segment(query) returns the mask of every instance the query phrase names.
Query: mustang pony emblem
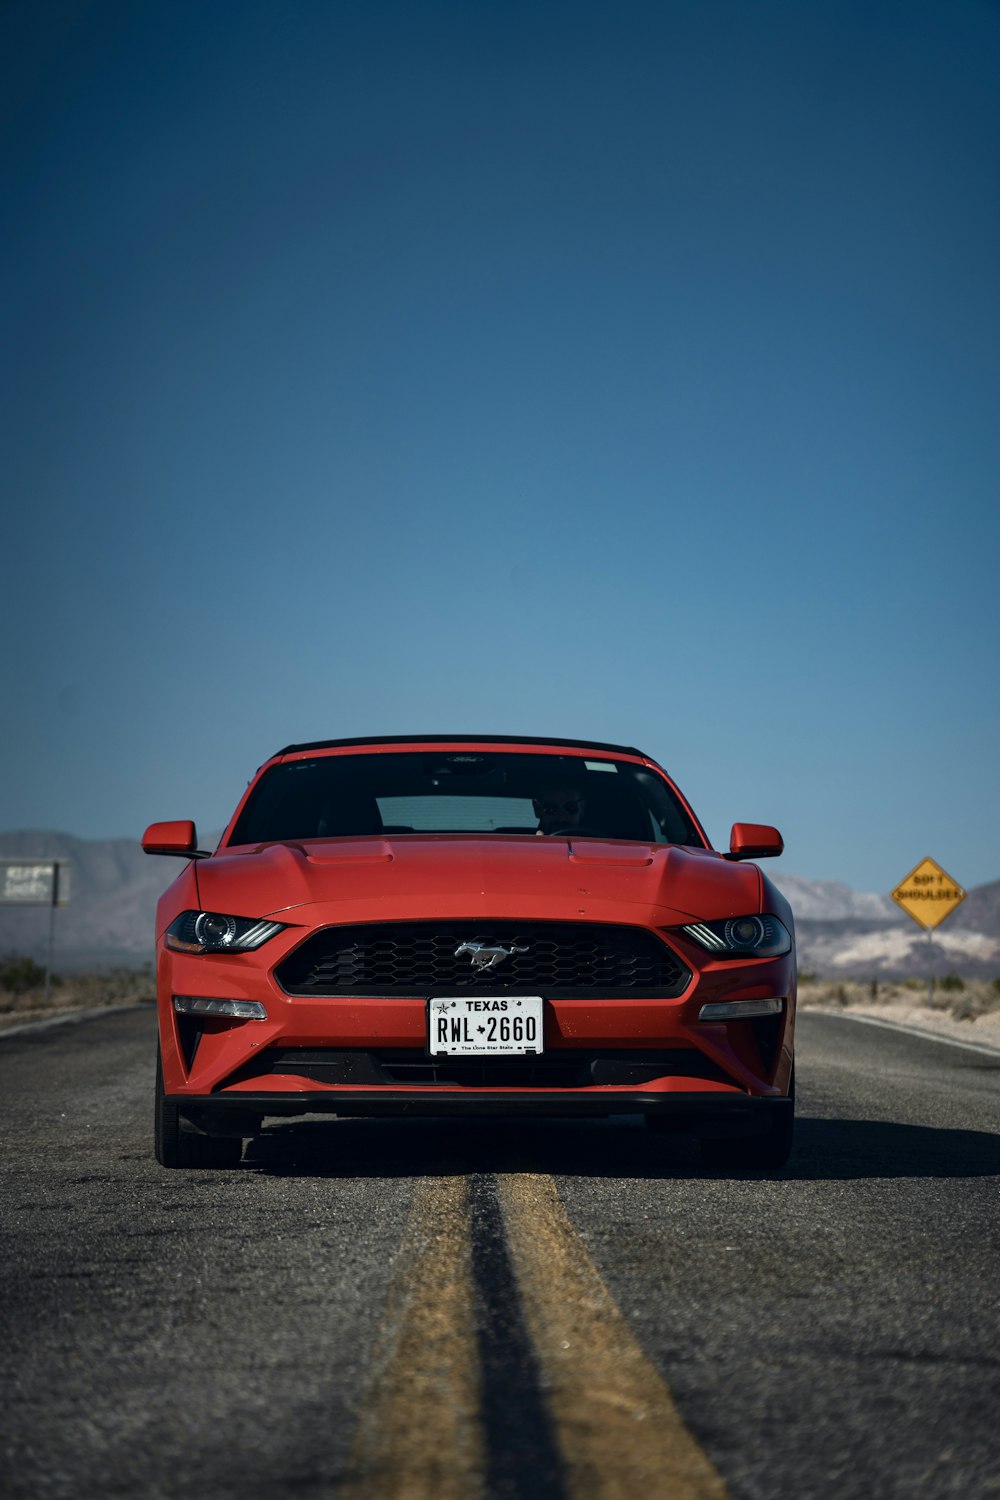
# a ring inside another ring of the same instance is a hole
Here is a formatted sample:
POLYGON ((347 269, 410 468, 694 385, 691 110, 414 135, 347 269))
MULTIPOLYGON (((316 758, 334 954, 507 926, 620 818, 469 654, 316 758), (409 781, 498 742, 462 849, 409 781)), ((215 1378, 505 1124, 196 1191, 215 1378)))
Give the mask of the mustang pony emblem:
POLYGON ((455 950, 455 958, 466 954, 470 955, 472 966, 478 970, 490 970, 494 968, 507 957, 515 953, 526 953, 529 948, 515 945, 509 947, 497 946, 489 946, 475 942, 465 942, 455 950))

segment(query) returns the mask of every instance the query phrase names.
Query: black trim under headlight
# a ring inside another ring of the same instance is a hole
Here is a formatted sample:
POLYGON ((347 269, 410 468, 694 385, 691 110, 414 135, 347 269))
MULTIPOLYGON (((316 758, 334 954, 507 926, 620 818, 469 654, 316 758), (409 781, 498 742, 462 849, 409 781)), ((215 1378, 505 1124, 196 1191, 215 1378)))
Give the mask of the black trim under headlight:
POLYGON ((713 954, 720 957, 749 956, 764 958, 776 957, 788 953, 792 946, 792 939, 784 924, 774 915, 762 914, 689 924, 680 930, 713 954))

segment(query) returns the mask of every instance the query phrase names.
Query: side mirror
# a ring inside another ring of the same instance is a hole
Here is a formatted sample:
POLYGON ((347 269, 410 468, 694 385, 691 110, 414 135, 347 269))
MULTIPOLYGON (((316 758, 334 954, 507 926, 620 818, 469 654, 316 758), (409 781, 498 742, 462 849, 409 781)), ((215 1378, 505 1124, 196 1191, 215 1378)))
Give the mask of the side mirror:
POLYGON ((729 858, 733 860, 754 859, 779 856, 783 853, 784 845, 780 832, 774 826, 743 823, 737 823, 732 826, 729 858))
POLYGON ((196 846, 197 842, 195 824, 190 820, 179 820, 153 823, 147 829, 142 838, 142 849, 149 854, 157 854, 192 857, 198 853, 196 846))

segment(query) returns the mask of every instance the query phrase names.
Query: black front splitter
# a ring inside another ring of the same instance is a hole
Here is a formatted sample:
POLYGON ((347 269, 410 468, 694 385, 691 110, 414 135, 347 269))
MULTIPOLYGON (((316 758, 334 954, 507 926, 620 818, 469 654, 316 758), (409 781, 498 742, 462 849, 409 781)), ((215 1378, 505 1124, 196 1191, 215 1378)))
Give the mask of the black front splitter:
POLYGON ((257 1121, 264 1117, 289 1117, 320 1114, 345 1117, 605 1117, 627 1115, 674 1117, 679 1129, 699 1133, 719 1127, 724 1133, 751 1134, 766 1130, 775 1113, 792 1108, 791 1099, 780 1096, 762 1097, 738 1094, 630 1092, 616 1095, 558 1091, 428 1091, 421 1093, 380 1090, 297 1092, 293 1095, 269 1093, 198 1096, 178 1095, 169 1098, 189 1124, 210 1134, 239 1133, 240 1116, 257 1121))

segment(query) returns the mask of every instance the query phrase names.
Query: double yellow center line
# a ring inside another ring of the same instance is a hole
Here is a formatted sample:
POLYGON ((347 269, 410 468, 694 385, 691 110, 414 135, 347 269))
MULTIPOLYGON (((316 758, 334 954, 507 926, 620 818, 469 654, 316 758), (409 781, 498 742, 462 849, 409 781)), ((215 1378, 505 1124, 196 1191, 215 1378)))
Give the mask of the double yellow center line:
MULTIPOLYGON (((501 1174, 496 1183, 517 1302, 510 1315, 523 1320, 537 1372, 538 1396, 551 1429, 559 1479, 547 1487, 574 1500, 636 1500, 636 1496, 670 1496, 672 1500, 723 1500, 727 1492, 719 1474, 682 1421, 664 1381, 639 1346, 562 1207, 552 1177, 539 1174, 501 1174)), ((468 1176, 421 1179, 416 1189, 374 1357, 372 1379, 355 1438, 348 1477, 339 1492, 347 1500, 489 1500, 490 1447, 497 1437, 483 1398, 497 1399, 484 1363, 483 1288, 476 1287, 475 1209, 468 1176)))

